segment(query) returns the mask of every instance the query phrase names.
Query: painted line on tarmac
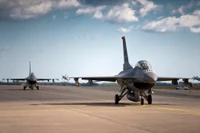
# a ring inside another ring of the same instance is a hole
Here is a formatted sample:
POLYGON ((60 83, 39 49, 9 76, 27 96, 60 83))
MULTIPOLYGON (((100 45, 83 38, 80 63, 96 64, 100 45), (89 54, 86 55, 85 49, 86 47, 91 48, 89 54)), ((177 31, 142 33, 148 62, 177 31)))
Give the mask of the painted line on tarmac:
POLYGON ((185 114, 194 115, 200 115, 200 112, 198 111, 188 110, 184 109, 174 108, 165 107, 153 106, 160 110, 162 110, 174 112, 181 114, 185 114))

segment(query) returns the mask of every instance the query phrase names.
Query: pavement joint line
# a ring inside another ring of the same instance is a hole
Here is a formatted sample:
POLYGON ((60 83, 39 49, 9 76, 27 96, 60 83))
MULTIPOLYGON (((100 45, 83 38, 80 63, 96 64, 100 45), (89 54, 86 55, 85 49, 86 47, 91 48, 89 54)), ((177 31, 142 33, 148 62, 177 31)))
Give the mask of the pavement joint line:
POLYGON ((153 133, 153 132, 147 129, 145 129, 141 127, 132 125, 119 121, 109 118, 107 118, 103 116, 96 115, 91 113, 89 113, 83 110, 71 107, 70 108, 68 107, 64 108, 63 106, 60 106, 60 108, 65 110, 66 109, 67 109, 73 112, 74 111, 78 112, 76 113, 84 114, 90 117, 93 117, 108 121, 115 123, 121 124, 129 127, 136 128, 140 130, 145 131, 152 133, 153 133))

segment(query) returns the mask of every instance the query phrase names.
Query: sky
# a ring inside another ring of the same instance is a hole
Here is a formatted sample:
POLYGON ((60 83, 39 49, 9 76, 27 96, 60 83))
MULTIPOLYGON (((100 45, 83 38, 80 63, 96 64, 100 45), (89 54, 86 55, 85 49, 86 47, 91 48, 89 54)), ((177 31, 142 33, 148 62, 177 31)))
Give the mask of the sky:
POLYGON ((153 70, 158 76, 175 77, 185 77, 200 76, 200 18, 200 1, 194 0, 165 0, 95 0, 4 0, 0 0, 0 80, 3 78, 23 78, 27 77, 29 72, 28 67, 28 62, 32 61, 32 70, 38 78, 61 78, 62 75, 75 76, 112 76, 117 74, 122 70, 123 66, 122 36, 126 37, 130 65, 134 66, 140 60, 148 60, 152 66, 153 70))

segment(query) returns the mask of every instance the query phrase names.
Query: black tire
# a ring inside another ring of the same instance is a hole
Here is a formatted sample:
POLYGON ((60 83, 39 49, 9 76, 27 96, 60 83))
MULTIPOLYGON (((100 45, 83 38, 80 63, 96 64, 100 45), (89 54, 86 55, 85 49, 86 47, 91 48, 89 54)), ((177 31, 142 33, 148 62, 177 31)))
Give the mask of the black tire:
POLYGON ((148 104, 152 104, 152 95, 148 95, 148 104))
POLYGON ((23 90, 26 90, 26 87, 24 86, 23 90))
POLYGON ((144 100, 145 99, 141 98, 141 105, 144 105, 144 100))
POLYGON ((39 86, 35 87, 38 89, 36 90, 39 90, 39 86))
POLYGON ((119 96, 116 94, 115 97, 115 104, 118 104, 120 100, 119 96))

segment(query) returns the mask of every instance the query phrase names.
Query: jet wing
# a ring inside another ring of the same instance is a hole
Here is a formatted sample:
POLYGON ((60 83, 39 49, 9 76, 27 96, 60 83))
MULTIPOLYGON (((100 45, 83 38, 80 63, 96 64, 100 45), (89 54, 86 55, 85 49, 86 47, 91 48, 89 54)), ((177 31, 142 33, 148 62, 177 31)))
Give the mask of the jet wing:
POLYGON ((178 80, 180 79, 187 80, 191 78, 187 78, 175 77, 158 77, 157 81, 167 81, 178 80))
POLYGON ((188 79, 192 79, 191 78, 187 78, 175 77, 158 77, 157 81, 172 81, 172 84, 177 85, 178 85, 178 80, 181 79, 183 80, 184 84, 188 85, 192 87, 193 87, 192 83, 188 81, 190 80, 188 79))
MULTIPOLYGON (((89 80, 104 81, 109 81, 114 82, 118 79, 124 80, 127 79, 135 79, 131 77, 118 77, 115 76, 111 77, 69 77, 75 79, 79 79, 79 78, 83 80, 89 80)), ((188 80, 191 78, 187 78, 175 77, 158 77, 157 81, 170 81, 182 79, 184 80, 188 80)))
POLYGON ((107 76, 103 77, 69 77, 70 80, 72 78, 76 81, 78 81, 78 79, 86 80, 91 81, 93 80, 98 81, 104 81, 115 82, 117 80, 132 80, 136 79, 132 77, 127 76, 129 77, 117 76, 107 76))
POLYGON ((25 78, 3 78, 3 80, 10 80, 23 81, 28 79, 25 78))
MULTIPOLYGON (((78 80, 79 78, 83 80, 87 80, 90 81, 94 80, 99 81, 106 81, 115 82, 117 80, 134 80, 134 78, 130 77, 121 77, 115 76, 109 77, 110 76, 106 77, 71 77, 69 78, 73 78, 77 84, 79 84, 78 80)), ((176 85, 178 84, 178 80, 181 79, 183 80, 185 84, 188 84, 192 86, 190 82, 188 81, 190 78, 172 77, 158 77, 157 81, 172 81, 172 84, 176 85)))
POLYGON ((54 80, 52 81, 57 80, 59 79, 46 78, 37 78, 37 81, 45 81, 54 80))
POLYGON ((37 78, 37 81, 45 81, 49 82, 51 79, 54 84, 55 80, 60 80, 58 79, 46 78, 37 78))
POLYGON ((46 78, 42 79, 44 78, 40 78, 36 80, 38 81, 42 81, 53 80, 51 79, 44 79, 46 78))

